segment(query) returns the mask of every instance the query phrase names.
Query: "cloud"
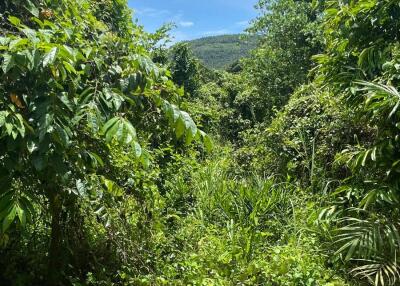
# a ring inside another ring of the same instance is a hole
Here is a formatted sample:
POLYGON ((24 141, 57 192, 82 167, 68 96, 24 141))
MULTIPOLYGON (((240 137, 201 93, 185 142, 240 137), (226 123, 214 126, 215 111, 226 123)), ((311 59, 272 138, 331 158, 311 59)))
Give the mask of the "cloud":
POLYGON ((206 31, 202 33, 205 36, 212 36, 219 35, 230 34, 231 32, 230 30, 226 29, 220 29, 218 30, 206 31))
POLYGON ((180 23, 179 21, 179 26, 184 27, 190 27, 194 26, 194 23, 190 21, 181 21, 180 23))
POLYGON ((138 15, 150 17, 159 17, 172 14, 171 13, 171 12, 167 10, 158 10, 153 8, 147 7, 148 8, 139 9, 135 9, 136 14, 138 15))
POLYGON ((245 21, 240 21, 235 23, 235 25, 241 27, 245 27, 249 26, 250 22, 249 20, 243 20, 245 21))

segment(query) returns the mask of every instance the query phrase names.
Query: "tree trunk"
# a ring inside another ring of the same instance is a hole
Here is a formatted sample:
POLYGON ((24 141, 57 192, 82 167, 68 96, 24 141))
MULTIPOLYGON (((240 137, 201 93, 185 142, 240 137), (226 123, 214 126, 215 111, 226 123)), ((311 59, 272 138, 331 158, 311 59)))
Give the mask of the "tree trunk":
POLYGON ((48 262, 47 285, 50 286, 58 286, 62 285, 62 276, 64 265, 63 249, 62 228, 61 222, 62 204, 61 196, 57 194, 54 190, 49 190, 48 195, 50 206, 50 210, 52 218, 51 223, 51 236, 48 255, 48 262))

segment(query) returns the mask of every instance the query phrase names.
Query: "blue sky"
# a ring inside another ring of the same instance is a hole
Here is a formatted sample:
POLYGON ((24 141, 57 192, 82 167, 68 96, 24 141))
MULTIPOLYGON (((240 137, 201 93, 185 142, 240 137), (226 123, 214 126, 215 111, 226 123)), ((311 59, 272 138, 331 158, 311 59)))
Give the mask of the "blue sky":
POLYGON ((145 29, 150 32, 154 32, 158 28, 165 23, 173 22, 178 26, 171 32, 175 39, 174 41, 180 41, 215 35, 240 33, 247 27, 248 23, 251 19, 255 18, 257 14, 254 6, 258 0, 129 0, 129 6, 134 9, 135 13, 134 17, 138 19, 140 24, 144 25, 145 29))

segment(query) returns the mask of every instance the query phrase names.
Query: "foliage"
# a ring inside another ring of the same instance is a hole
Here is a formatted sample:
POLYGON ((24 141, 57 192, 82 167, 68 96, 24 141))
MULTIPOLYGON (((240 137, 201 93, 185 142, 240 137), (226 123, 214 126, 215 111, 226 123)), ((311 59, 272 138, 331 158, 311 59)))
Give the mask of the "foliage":
MULTIPOLYGON (((170 285, 328 285, 348 285, 324 266, 325 258, 316 251, 317 237, 309 234, 301 217, 312 211, 312 206, 305 208, 307 201, 300 191, 289 183, 279 184, 271 178, 249 177, 242 181, 235 180, 226 170, 230 163, 225 159, 214 159, 195 172, 189 186, 182 183, 187 180, 179 175, 175 177, 175 183, 171 185, 170 194, 171 198, 185 193, 193 196, 182 201, 192 201, 191 205, 186 205, 186 210, 177 212, 171 207, 168 214, 171 219, 171 228, 168 232, 168 239, 163 247, 165 255, 160 262, 157 278, 147 278, 161 284, 170 285), (299 232, 312 236, 301 241, 296 238, 299 232), (195 192, 189 191, 192 185, 195 192)), ((182 200, 172 199, 176 202, 182 200)))
POLYGON ((251 108, 255 122, 262 122, 270 120, 274 114, 274 107, 279 109, 286 104, 291 93, 302 84, 307 82, 307 75, 312 66, 311 56, 318 52, 321 47, 318 27, 320 10, 315 10, 309 1, 298 1, 268 0, 259 2, 257 6, 261 14, 252 24, 248 31, 253 34, 259 35, 261 43, 258 48, 253 51, 251 56, 244 61, 244 74, 249 87, 247 92, 242 95, 243 99, 251 108))
POLYGON ((399 185, 397 164, 398 160, 398 108, 399 96, 396 87, 398 83, 398 72, 395 67, 398 57, 398 33, 400 6, 396 1, 353 1, 340 5, 328 0, 324 24, 327 47, 324 54, 316 56, 318 63, 318 80, 331 85, 334 90, 340 91, 347 104, 358 113, 359 120, 371 129, 371 136, 367 138, 359 138, 357 144, 350 145, 338 157, 338 161, 347 163, 354 176, 347 180, 346 185, 337 190, 338 203, 327 212, 327 217, 340 218, 336 221, 337 231, 337 253, 346 261, 352 261, 354 265, 354 274, 367 279, 374 285, 394 285, 399 283, 398 248, 398 213, 397 200, 399 185))
POLYGON ((222 70, 227 68, 228 66, 241 59, 249 56, 250 51, 257 47, 258 37, 248 37, 247 35, 238 35, 226 35, 207 37, 189 41, 187 42, 192 50, 195 57, 199 59, 205 66, 211 69, 222 70))
POLYGON ((323 184, 332 179, 344 178, 348 172, 343 168, 334 164, 336 154, 342 150, 344 144, 354 142, 353 134, 359 132, 353 117, 348 110, 344 109, 339 99, 333 97, 331 93, 321 90, 313 84, 302 87, 294 93, 286 106, 276 116, 268 126, 262 125, 255 129, 241 134, 245 143, 243 147, 237 152, 237 160, 244 170, 257 170, 262 173, 287 174, 301 182, 305 186, 313 185, 323 187, 323 184), (258 136, 262 132, 263 136, 258 136))
POLYGON ((259 15, 251 24, 246 45, 238 35, 205 38, 167 48, 169 24, 150 34, 133 22, 125 0, 19 0, 0 2, 0 253, 0 285, 329 285, 398 285, 400 281, 399 250, 400 246, 399 177, 400 88, 399 1, 387 0, 312 1, 260 0, 257 5, 259 15), (215 71, 202 64, 195 55, 213 64, 226 65, 227 71, 215 71), (211 139, 204 131, 212 135, 217 143, 213 150, 211 139))
POLYGON ((188 144, 195 140, 205 139, 209 148, 210 141, 205 134, 197 128, 190 116, 168 101, 181 96, 168 77, 169 73, 165 68, 156 66, 149 58, 146 46, 150 37, 146 35, 140 36, 143 32, 131 23, 131 15, 124 1, 102 1, 97 4, 87 1, 59 1, 57 7, 42 1, 36 5, 28 0, 17 3, 8 5, 12 7, 10 13, 14 12, 3 25, 6 29, 0 40, 2 53, 1 58, 0 86, 3 96, 0 100, 0 120, 1 172, 0 219, 2 223, 2 234, 12 226, 23 227, 35 214, 35 205, 51 216, 51 239, 49 249, 49 271, 46 280, 51 286, 60 283, 61 275, 68 258, 62 256, 64 233, 69 227, 63 215, 73 215, 79 199, 87 197, 90 189, 90 194, 101 196, 102 189, 118 196, 129 189, 118 185, 109 170, 114 167, 107 154, 114 148, 135 155, 129 159, 139 162, 146 168, 149 164, 149 153, 143 146, 147 143, 142 137, 152 129, 136 130, 144 125, 139 119, 152 111, 151 119, 161 125, 167 134, 171 128, 177 137, 188 144), (18 12, 28 10, 30 17, 23 13, 20 20, 18 12), (102 17, 96 17, 100 7, 102 17))
POLYGON ((198 64, 194 58, 190 49, 188 45, 183 43, 179 43, 172 48, 171 53, 171 58, 172 58, 170 67, 173 81, 179 86, 184 87, 185 92, 187 92, 193 96, 198 86, 198 80, 196 77, 198 73, 198 64))

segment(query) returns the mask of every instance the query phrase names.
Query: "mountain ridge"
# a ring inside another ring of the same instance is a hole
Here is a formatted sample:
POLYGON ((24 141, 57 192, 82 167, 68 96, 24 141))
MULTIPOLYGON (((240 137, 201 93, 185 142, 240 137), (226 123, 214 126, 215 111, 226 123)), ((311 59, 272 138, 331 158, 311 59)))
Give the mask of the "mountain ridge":
POLYGON ((225 69, 240 59, 249 55, 250 51, 257 46, 258 39, 254 36, 249 36, 242 34, 225 34, 227 35, 209 36, 187 41, 185 41, 191 48, 195 56, 206 66, 213 69, 225 69))

